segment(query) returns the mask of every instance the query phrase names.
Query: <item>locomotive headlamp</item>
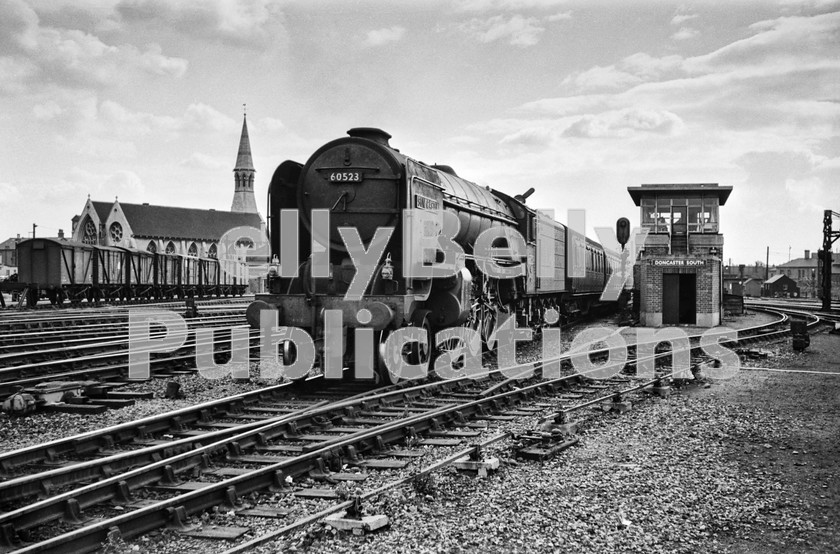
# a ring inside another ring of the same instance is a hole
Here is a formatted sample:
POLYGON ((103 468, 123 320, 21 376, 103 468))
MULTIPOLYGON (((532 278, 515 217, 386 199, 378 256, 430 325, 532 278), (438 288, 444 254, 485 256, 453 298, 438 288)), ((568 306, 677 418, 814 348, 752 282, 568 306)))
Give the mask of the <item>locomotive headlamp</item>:
POLYGON ((388 254, 384 263, 381 270, 381 278, 384 280, 393 280, 394 276, 394 270, 393 266, 391 262, 391 256, 392 255, 388 254))
POLYGON ((269 268, 268 272, 268 276, 269 278, 273 278, 277 277, 278 273, 278 267, 275 265, 271 265, 269 268))

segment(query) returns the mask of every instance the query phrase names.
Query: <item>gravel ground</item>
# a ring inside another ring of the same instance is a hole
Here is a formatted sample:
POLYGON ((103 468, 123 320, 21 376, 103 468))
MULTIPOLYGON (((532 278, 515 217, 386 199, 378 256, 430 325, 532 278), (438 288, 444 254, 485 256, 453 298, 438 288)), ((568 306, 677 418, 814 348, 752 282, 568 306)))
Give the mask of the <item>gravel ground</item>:
MULTIPOLYGON (((92 416, 88 415, 53 413, 39 413, 23 418, 12 417, 0 412, 0 452, 5 452, 102 428, 182 408, 232 395, 250 391, 263 386, 278 384, 274 382, 263 382, 253 379, 249 382, 235 382, 231 379, 209 380, 196 376, 182 376, 164 379, 153 379, 147 382, 136 383, 117 389, 121 391, 154 392, 154 400, 138 400, 134 406, 110 410, 102 414, 92 416), (164 399, 164 392, 168 380, 173 380, 181 384, 185 398, 177 400, 164 399)), ((618 329, 612 322, 602 322, 580 325, 570 332, 563 334, 563 349, 569 348, 574 334, 591 327, 618 329)), ((530 360, 541 355, 539 340, 521 347, 518 354, 519 361, 530 360)), ((757 313, 726 324, 734 327, 757 324, 770 316, 757 313)), ((495 368, 495 360, 491 359, 489 365, 495 368)), ((254 376, 258 373, 256 369, 252 369, 254 376)))
POLYGON ((71 436, 184 408, 253 390, 278 383, 253 380, 246 382, 237 382, 229 378, 209 380, 196 375, 179 375, 174 377, 153 379, 145 382, 132 383, 116 390, 130 392, 153 392, 154 398, 150 400, 137 400, 133 406, 117 409, 111 409, 101 414, 87 415, 60 413, 37 413, 24 417, 14 417, 0 412, 0 452, 5 452, 71 436), (164 395, 168 380, 180 383, 184 399, 166 399, 164 395))
POLYGON ((626 415, 603 417, 584 428, 580 445, 543 464, 508 460, 494 477, 480 482, 447 470, 437 474, 434 486, 420 491, 404 486, 370 505, 370 511, 390 515, 390 529, 360 537, 335 532, 320 523, 263 551, 326 552, 701 552, 837 552, 840 545, 840 480, 838 435, 840 404, 840 337, 824 334, 813 337, 811 347, 803 354, 792 353, 786 341, 769 348, 775 353, 761 365, 838 372, 827 376, 743 369, 735 379, 677 390, 671 399, 642 402, 626 415))
MULTIPOLYGON (((811 347, 800 355, 792 352, 787 341, 761 346, 770 356, 744 362, 755 367, 836 371, 838 375, 816 375, 743 369, 735 379, 675 390, 670 399, 644 400, 623 416, 606 415, 584 426, 579 445, 544 463, 516 461, 508 450, 498 452, 504 462, 498 473, 481 482, 447 469, 420 486, 397 488, 369 505, 369 512, 387 514, 392 521, 389 529, 361 537, 336 532, 318 523, 259 552, 290 551, 323 552, 566 552, 837 552, 840 548, 840 463, 840 423, 840 337, 824 334, 812 337, 811 347)), ((164 379, 130 386, 137 390, 154 390, 156 399, 94 417, 43 413, 25 419, 0 419, 0 443, 3 449, 13 449, 253 389, 259 384, 179 376, 186 400, 163 400, 164 379)), ((165 540, 167 531, 145 544, 112 545, 109 552, 176 552, 181 550, 165 540)), ((725 323, 736 328, 761 314, 725 323)))

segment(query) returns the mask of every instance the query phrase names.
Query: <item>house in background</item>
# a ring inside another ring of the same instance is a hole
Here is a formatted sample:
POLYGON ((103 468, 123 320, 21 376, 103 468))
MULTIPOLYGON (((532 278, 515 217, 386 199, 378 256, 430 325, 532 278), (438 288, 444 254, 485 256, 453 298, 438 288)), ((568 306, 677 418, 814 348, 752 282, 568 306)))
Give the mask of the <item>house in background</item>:
POLYGON ((0 280, 4 280, 13 274, 17 273, 16 245, 21 239, 19 234, 16 238, 10 238, 0 243, 0 280))
POLYGON ((774 297, 781 297, 798 298, 800 295, 800 290, 796 282, 791 278, 784 274, 778 274, 765 281, 763 289, 763 296, 774 297))

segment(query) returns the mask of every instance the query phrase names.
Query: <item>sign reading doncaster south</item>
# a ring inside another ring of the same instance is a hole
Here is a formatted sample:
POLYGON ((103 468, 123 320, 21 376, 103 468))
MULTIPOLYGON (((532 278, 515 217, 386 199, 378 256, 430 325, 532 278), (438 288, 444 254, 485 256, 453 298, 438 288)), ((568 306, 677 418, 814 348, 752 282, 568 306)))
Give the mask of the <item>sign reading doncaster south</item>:
POLYGON ((679 267, 693 267, 705 265, 705 260, 701 259, 650 259, 649 261, 650 265, 656 266, 679 267))

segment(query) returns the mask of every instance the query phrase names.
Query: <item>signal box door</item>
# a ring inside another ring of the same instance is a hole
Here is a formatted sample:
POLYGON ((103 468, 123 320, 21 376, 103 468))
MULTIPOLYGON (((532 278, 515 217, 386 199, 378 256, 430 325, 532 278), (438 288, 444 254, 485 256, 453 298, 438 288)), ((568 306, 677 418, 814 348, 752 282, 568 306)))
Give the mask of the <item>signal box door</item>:
POLYGON ((696 324, 696 274, 663 274, 663 324, 696 324))

